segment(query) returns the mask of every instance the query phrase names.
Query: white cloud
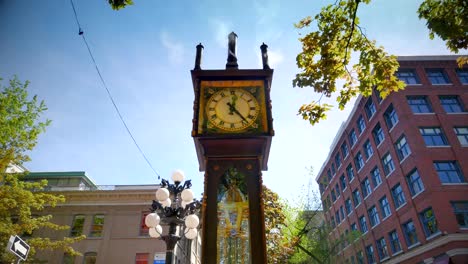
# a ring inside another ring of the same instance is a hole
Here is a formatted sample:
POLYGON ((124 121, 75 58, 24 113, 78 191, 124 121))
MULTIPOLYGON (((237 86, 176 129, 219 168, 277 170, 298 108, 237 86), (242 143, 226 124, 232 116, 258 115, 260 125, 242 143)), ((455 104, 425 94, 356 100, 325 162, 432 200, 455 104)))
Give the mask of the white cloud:
POLYGON ((169 62, 173 64, 178 64, 182 63, 184 56, 184 49, 183 44, 173 39, 167 32, 163 31, 160 35, 160 39, 163 46, 164 47, 166 48, 169 62))
MULTIPOLYGON (((274 69, 275 68, 283 61, 284 57, 282 52, 278 50, 277 51, 269 49, 268 50, 268 58, 269 66, 274 69)), ((259 52, 257 53, 258 63, 259 67, 261 68, 263 67, 262 62, 261 53, 259 52)), ((259 48, 255 47, 255 51, 256 50, 259 48)))
POLYGON ((214 28, 215 34, 214 33, 216 43, 221 47, 226 47, 227 45, 227 39, 228 35, 232 30, 231 28, 230 30, 231 24, 217 19, 212 20, 212 22, 214 28))

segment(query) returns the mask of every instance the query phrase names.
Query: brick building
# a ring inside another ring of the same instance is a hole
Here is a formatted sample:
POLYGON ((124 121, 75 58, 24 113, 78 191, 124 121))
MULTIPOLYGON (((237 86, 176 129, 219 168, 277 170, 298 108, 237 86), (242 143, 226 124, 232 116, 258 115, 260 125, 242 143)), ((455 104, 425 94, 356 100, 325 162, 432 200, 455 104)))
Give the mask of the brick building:
POLYGON ((359 230, 363 236, 353 243, 344 245, 338 254, 343 263, 468 263, 468 68, 458 69, 455 56, 410 56, 397 58, 401 64, 397 76, 407 84, 406 90, 393 94, 382 100, 375 91, 372 96, 358 98, 350 115, 340 128, 331 147, 330 152, 317 177, 324 207, 326 221, 333 227, 331 238, 338 238, 352 230, 359 230))

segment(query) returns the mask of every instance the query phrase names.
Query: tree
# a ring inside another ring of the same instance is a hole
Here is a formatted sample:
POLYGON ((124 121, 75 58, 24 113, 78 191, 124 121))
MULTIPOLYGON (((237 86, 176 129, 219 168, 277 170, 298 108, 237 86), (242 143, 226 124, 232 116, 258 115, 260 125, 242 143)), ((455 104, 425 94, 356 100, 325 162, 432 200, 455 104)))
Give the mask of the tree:
POLYGON ((287 261, 294 251, 290 240, 291 240, 286 231, 287 225, 287 218, 286 205, 280 200, 278 195, 263 185, 263 191, 262 196, 265 210, 265 230, 266 236, 267 258, 268 264, 274 264, 287 263, 287 261))
POLYGON ((49 120, 40 121, 40 117, 46 109, 44 102, 39 102, 35 95, 32 99, 28 99, 27 90, 28 82, 22 84, 15 76, 6 87, 0 82, 0 164, 0 262, 8 262, 13 259, 13 255, 7 252, 6 245, 11 235, 17 235, 28 237, 27 242, 31 247, 28 261, 34 261, 34 255, 37 250, 47 250, 61 249, 72 255, 80 254, 69 245, 85 237, 67 238, 53 241, 46 237, 31 236, 36 229, 49 228, 56 230, 63 230, 69 227, 57 225, 51 222, 52 215, 39 215, 45 206, 55 207, 58 203, 64 202, 64 196, 41 192, 46 185, 48 181, 34 182, 22 181, 24 173, 7 173, 7 168, 11 165, 20 165, 30 159, 26 152, 32 150, 36 144, 38 135, 45 130, 46 126, 50 124, 49 120))
POLYGON ((119 10, 126 7, 128 5, 133 5, 133 0, 108 0, 109 3, 114 10, 119 10))
MULTIPOLYGON (((302 44, 302 51, 296 56, 296 63, 301 72, 297 74, 293 81, 293 87, 312 87, 314 91, 321 94, 320 99, 303 105, 299 108, 298 114, 313 125, 326 117, 326 112, 333 107, 329 104, 321 104, 322 96, 330 97, 338 92, 337 100, 339 109, 343 109, 350 99, 358 95, 369 96, 375 88, 383 99, 392 92, 404 89, 405 84, 397 79, 395 74, 399 66, 396 56, 388 54, 383 47, 378 47, 375 41, 368 38, 359 24, 357 13, 360 3, 369 4, 371 0, 337 0, 335 3, 322 8, 321 12, 313 17, 306 17, 294 26, 300 29, 304 29, 310 27, 314 21, 318 29, 308 33, 299 39, 302 44), (351 55, 355 55, 359 58, 357 63, 350 66, 351 55), (344 80, 343 88, 337 88, 337 80, 344 80)), ((418 10, 420 20, 426 18, 431 40, 436 35, 445 41, 448 48, 455 53, 468 47, 468 3, 463 0, 424 0, 418 10)), ((468 62, 467 57, 459 57, 459 66, 468 62)))

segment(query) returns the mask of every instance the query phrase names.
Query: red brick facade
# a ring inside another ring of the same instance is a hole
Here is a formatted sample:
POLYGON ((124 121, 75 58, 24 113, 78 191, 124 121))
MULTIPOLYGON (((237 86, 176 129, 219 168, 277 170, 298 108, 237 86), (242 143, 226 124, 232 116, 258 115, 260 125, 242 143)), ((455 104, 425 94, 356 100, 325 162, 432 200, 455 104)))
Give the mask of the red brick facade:
POLYGON ((458 69, 455 56, 419 56, 415 57, 399 57, 400 66, 399 77, 409 83, 404 91, 392 94, 381 101, 375 92, 371 97, 358 99, 352 113, 337 134, 330 153, 317 178, 321 191, 326 221, 335 227, 330 235, 336 238, 352 230, 351 225, 356 224, 358 231, 363 231, 358 219, 364 216, 368 231, 356 242, 342 249, 339 253, 343 263, 372 263, 372 257, 375 263, 450 263, 468 263, 468 143, 468 68, 458 69), (402 251, 392 247, 391 234, 395 230, 402 251), (377 128, 380 124, 384 139, 379 144, 377 128), (358 140, 352 147, 350 140, 353 129, 358 140), (360 203, 354 202, 352 192, 359 191, 360 203), (358 121, 362 116, 366 127, 360 132, 358 121), (370 115, 369 99, 373 102, 376 112, 370 115), (349 166, 353 167, 354 179, 346 173, 349 166), (366 141, 371 147, 370 156, 366 158, 366 141), (374 216, 374 226, 371 225, 374 205, 379 216, 374 216), (349 152, 346 158, 342 148, 343 143, 347 145, 349 152), (366 185, 370 185, 371 192, 364 198, 366 185), (358 170, 360 154, 362 158, 362 167, 358 170), (358 252, 362 252, 363 262, 359 261, 358 252), (374 175, 377 171, 380 175, 380 180, 374 175), (457 207, 458 222, 454 212, 457 207), (349 199, 348 209, 345 202, 349 199), (364 181, 367 177, 369 184, 364 181))

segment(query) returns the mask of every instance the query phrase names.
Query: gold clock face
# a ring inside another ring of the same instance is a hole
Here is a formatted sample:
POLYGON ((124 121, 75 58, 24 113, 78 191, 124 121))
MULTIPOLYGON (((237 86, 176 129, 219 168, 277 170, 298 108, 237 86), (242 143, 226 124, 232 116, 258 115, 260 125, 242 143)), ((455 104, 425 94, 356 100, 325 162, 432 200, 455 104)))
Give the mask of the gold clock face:
POLYGON ((210 124, 220 129, 227 131, 241 131, 253 125, 259 116, 260 108, 256 98, 249 92, 243 89, 226 88, 218 91, 211 96, 208 100, 205 107, 206 115, 210 124))

